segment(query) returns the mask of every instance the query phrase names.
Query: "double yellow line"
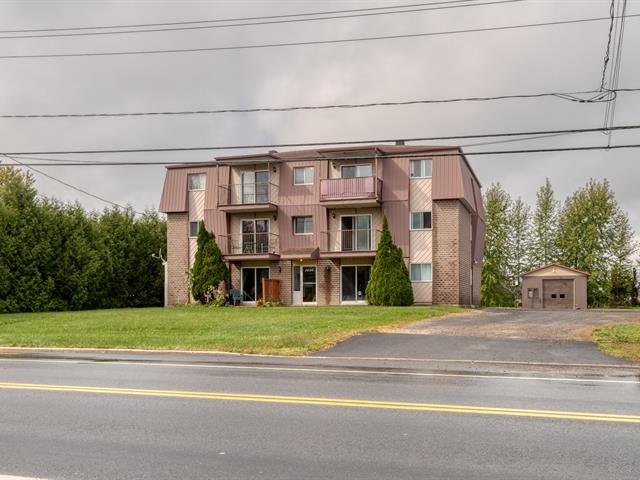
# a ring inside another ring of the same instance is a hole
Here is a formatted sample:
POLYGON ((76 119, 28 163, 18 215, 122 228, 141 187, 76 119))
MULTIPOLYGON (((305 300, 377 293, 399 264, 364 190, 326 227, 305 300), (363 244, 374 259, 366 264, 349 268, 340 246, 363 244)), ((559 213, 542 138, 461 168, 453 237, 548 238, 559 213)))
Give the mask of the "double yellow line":
POLYGON ((560 419, 622 423, 640 423, 640 415, 628 415, 563 411, 522 409, 440 404, 378 401, 332 398, 262 395, 235 393, 140 389, 60 385, 13 383, 0 382, 0 389, 58 392, 65 392, 119 395, 201 399, 212 400, 242 401, 283 404, 313 405, 400 410, 475 414, 484 415, 495 415, 552 419, 560 419))

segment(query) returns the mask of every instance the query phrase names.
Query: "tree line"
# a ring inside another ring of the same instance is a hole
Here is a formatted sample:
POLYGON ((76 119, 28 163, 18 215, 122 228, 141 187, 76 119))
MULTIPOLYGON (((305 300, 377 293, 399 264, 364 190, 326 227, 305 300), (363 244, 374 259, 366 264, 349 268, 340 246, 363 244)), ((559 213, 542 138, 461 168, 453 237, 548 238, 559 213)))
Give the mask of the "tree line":
POLYGON ((137 219, 131 211, 115 208, 106 209, 101 212, 87 212, 78 204, 66 203, 38 195, 31 175, 14 168, 4 167, 0 169, 0 312, 25 312, 127 307, 159 306, 163 304, 163 268, 161 262, 150 255, 166 249, 166 222, 156 211, 148 211, 137 219))
POLYGON ((518 306, 521 298, 521 273, 555 262, 589 273, 587 288, 589 306, 595 307, 628 305, 632 301, 633 277, 631 262, 638 248, 627 214, 621 209, 607 180, 599 181, 592 179, 562 202, 556 199, 551 183, 548 179, 538 191, 536 203, 533 209, 519 198, 513 200, 499 183, 492 184, 484 195, 486 230, 484 258, 481 288, 482 305, 487 306, 518 306))

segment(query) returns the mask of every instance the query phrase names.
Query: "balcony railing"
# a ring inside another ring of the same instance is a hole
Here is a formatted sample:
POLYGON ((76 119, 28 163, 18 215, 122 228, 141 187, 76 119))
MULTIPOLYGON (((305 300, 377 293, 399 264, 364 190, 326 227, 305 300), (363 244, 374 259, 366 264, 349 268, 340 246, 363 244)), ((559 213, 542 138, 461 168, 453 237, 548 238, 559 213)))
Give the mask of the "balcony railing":
POLYGON ((240 184, 220 185, 218 189, 218 204, 222 206, 251 205, 259 205, 263 204, 276 203, 278 192, 278 186, 270 182, 261 182, 257 183, 246 183, 240 184))
POLYGON ((328 179, 322 179, 320 185, 320 202, 350 200, 372 200, 379 201, 381 197, 382 187, 382 180, 374 176, 369 176, 365 177, 342 178, 328 179))
POLYGON ((334 252, 371 252, 376 250, 380 235, 380 230, 368 229, 353 229, 349 230, 339 230, 323 232, 325 242, 323 246, 323 251, 334 252))
POLYGON ((224 255, 270 255, 279 253, 279 235, 270 233, 241 233, 243 234, 219 236, 219 245, 224 255))

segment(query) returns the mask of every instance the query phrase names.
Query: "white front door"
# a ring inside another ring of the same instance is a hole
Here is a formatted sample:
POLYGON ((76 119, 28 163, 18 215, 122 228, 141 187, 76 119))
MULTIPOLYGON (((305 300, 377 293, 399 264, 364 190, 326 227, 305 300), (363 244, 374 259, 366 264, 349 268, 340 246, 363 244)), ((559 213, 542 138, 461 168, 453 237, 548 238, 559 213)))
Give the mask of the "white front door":
POLYGON ((293 305, 313 304, 317 304, 316 291, 316 266, 310 265, 294 265, 292 271, 292 276, 293 296, 292 301, 293 305))

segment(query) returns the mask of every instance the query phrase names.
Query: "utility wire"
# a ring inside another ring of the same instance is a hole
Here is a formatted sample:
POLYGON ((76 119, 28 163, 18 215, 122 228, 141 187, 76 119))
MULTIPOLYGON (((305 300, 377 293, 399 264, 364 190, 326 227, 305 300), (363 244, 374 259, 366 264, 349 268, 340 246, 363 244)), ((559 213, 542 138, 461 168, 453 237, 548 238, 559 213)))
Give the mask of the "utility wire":
MULTIPOLYGON (((580 103, 594 103, 609 102, 617 96, 617 91, 607 89, 604 91, 596 90, 565 92, 550 92, 531 94, 522 94, 444 99, 422 99, 402 101, 377 102, 353 104, 337 104, 317 105, 274 107, 238 108, 207 110, 161 111, 131 112, 113 112, 69 113, 47 114, 8 114, 0 115, 4 119, 39 118, 79 118, 102 117, 154 116, 189 115, 271 112, 283 112, 307 110, 350 109, 393 106, 402 106, 424 104, 441 104, 463 102, 475 102, 514 99, 523 99, 552 97, 580 103), (587 98, 581 98, 577 95, 592 95, 587 98)), ((638 92, 640 88, 630 88, 623 91, 630 92, 638 92)))
MULTIPOLYGON (((335 44, 385 40, 389 40, 426 37, 459 34, 510 30, 524 28, 574 24, 609 20, 609 16, 579 19, 514 25, 508 25, 489 27, 409 34, 363 37, 340 39, 259 44, 237 45, 226 46, 177 49, 143 50, 128 51, 94 52, 60 53, 45 54, 1 55, 0 59, 58 58, 83 57, 96 57, 177 53, 190 53, 255 49, 335 44)), ((633 18, 640 17, 640 14, 627 15, 627 18, 633 18)))
MULTIPOLYGON (((621 9, 618 32, 618 40, 614 55, 613 66, 611 70, 609 85, 614 87, 618 86, 622 54, 622 46, 624 37, 625 17, 627 4, 627 0, 622 0, 622 7, 618 4, 619 12, 621 9)), ((616 106, 615 97, 611 103, 606 105, 604 125, 605 127, 613 125, 616 106)), ((609 146, 611 144, 612 136, 612 132, 607 130, 607 141, 609 146)))
MULTIPOLYGON (((30 164, 21 162, 21 161, 7 154, 0 154, 1 155, 11 160, 20 166, 25 167, 56 182, 57 182, 67 187, 84 194, 103 202, 111 205, 131 212, 138 215, 143 215, 143 213, 135 211, 132 207, 127 207, 87 191, 69 183, 52 176, 40 170, 35 168, 30 164)), ((7 165, 0 165, 1 166, 9 166, 7 165)))
MULTIPOLYGON (((446 147, 441 151, 436 150, 427 152, 406 154, 396 153, 389 155, 395 158, 422 158, 430 156, 448 157, 451 156, 475 156, 540 153, 580 151, 610 150, 623 149, 631 149, 640 148, 640 144, 623 144, 621 145, 613 145, 561 147, 529 149, 486 151, 462 152, 446 152, 446 147)), ((197 166, 200 164, 211 165, 212 161, 202 162, 168 161, 170 162, 106 162, 98 164, 101 166, 116 166, 169 165, 197 166)), ((287 157, 282 159, 278 159, 278 163, 284 163, 317 160, 332 160, 332 157, 324 156, 306 156, 302 157, 287 157)), ((94 166, 99 165, 94 163, 88 164, 48 164, 22 163, 21 165, 26 167, 39 166, 55 167, 58 166, 94 166)), ((340 156, 340 160, 345 160, 380 159, 379 155, 375 156, 371 155, 359 155, 355 156, 340 156)), ((222 165, 229 164, 233 164, 233 161, 218 161, 217 163, 222 165)), ((454 149, 458 147, 452 147, 449 149, 454 149)))
MULTIPOLYGON (((83 150, 48 151, 34 151, 6 152, 3 154, 16 156, 39 155, 89 154, 138 153, 178 152, 187 151, 203 151, 287 148, 354 145, 363 144, 376 144, 393 143, 399 140, 410 142, 488 138, 510 137, 572 133, 603 132, 605 127, 590 128, 517 132, 476 134, 447 136, 439 136, 425 137, 359 140, 292 143, 217 146, 187 147, 151 148, 125 149, 83 150)), ((611 131, 618 131, 640 129, 640 125, 622 125, 610 127, 611 131)), ((97 165, 105 164, 96 162, 97 165)), ((164 165, 168 162, 160 162, 164 165)))
POLYGON ((615 0, 611 0, 610 9, 610 23, 608 33, 608 39, 605 52, 604 60, 604 64, 603 68, 601 81, 600 90, 604 90, 605 84, 605 79, 607 68, 608 63, 610 59, 610 49, 612 38, 612 34, 614 26, 615 20, 615 12, 614 8, 615 4, 615 0))
POLYGON ((245 21, 297 17, 358 12, 374 11, 435 5, 466 3, 472 2, 476 0, 450 0, 448 1, 427 2, 423 3, 364 8, 301 13, 293 14, 285 14, 266 16, 243 17, 189 21, 155 23, 137 24, 127 24, 75 27, 48 28, 42 29, 1 30, 0 33, 54 32, 59 31, 86 30, 112 29, 123 28, 137 28, 178 25, 186 25, 210 23, 219 23, 239 21, 245 21))
POLYGON ((170 27, 139 30, 100 31, 94 32, 36 34, 22 35, 0 36, 0 40, 7 39, 27 39, 61 37, 71 37, 146 33, 180 31, 255 26, 330 20, 349 18, 355 18, 419 12, 430 11, 503 4, 521 2, 526 0, 501 0, 479 3, 417 8, 400 10, 365 13, 360 13, 345 15, 334 15, 321 17, 307 18, 298 18, 282 20, 273 20, 244 23, 233 23, 213 25, 203 25, 183 27, 170 27))

